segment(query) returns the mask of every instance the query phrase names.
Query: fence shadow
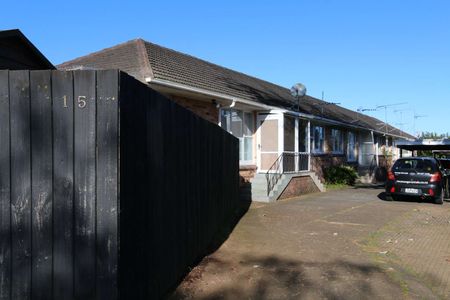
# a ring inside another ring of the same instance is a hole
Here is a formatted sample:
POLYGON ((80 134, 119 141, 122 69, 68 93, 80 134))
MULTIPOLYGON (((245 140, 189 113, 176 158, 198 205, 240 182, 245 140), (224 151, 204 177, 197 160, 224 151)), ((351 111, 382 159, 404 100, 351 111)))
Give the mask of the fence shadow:
MULTIPOLYGON (((226 241, 240 220, 246 213, 249 209, 252 201, 251 198, 251 193, 249 194, 245 194, 245 196, 241 197, 237 207, 233 215, 226 224, 220 228, 216 235, 214 236, 213 240, 207 250, 208 255, 214 252, 219 249, 222 244, 226 241)), ((241 188, 241 194, 243 190, 251 189, 251 184, 252 183, 248 182, 243 184, 241 188)))
MULTIPOLYGON (((210 255, 215 252, 223 245, 235 228, 243 216, 246 214, 250 207, 252 201, 251 199, 251 195, 245 194, 245 196, 241 198, 238 205, 231 218, 224 224, 219 229, 213 237, 212 241, 207 248, 203 256, 199 257, 186 271, 186 277, 181 277, 176 283, 166 296, 168 297, 172 294, 179 284, 185 280, 190 276, 193 276, 188 272, 197 266, 202 263, 203 257, 210 255)), ((245 191, 249 189, 251 191, 251 182, 247 182, 242 184, 241 189, 241 193, 245 193, 245 191)))
MULTIPOLYGON (((210 292, 202 295, 195 294, 195 281, 201 279, 201 275, 193 274, 194 278, 189 278, 192 284, 187 284, 170 296, 168 299, 201 299, 205 300, 222 299, 308 299, 313 298, 338 299, 358 298, 371 299, 380 294, 371 283, 373 277, 390 282, 388 275, 379 266, 368 264, 360 264, 344 260, 337 260, 330 262, 308 262, 300 260, 287 259, 277 255, 263 256, 249 255, 241 259, 239 267, 242 271, 236 274, 234 278, 223 284, 216 284, 218 288, 212 288, 210 292)), ((234 268, 233 262, 210 258, 207 262, 209 269, 226 271, 234 268)))

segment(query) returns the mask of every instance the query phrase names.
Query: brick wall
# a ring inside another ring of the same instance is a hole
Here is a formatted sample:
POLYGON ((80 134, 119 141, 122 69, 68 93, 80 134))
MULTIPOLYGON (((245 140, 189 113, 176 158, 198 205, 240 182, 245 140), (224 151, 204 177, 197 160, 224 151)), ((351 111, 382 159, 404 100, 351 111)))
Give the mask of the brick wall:
POLYGON ((309 175, 305 176, 293 177, 282 193, 278 199, 280 200, 295 197, 306 194, 311 193, 318 192, 320 191, 313 181, 311 177, 309 175))
POLYGON ((171 100, 193 112, 201 117, 214 124, 218 124, 219 116, 219 109, 212 102, 206 101, 201 101, 190 98, 180 97, 181 96, 168 95, 171 100))
POLYGON ((337 165, 341 165, 347 163, 346 157, 343 155, 323 154, 321 155, 312 155, 311 158, 311 167, 312 171, 314 171, 321 181, 324 181, 324 170, 332 166, 337 165))
POLYGON ((255 175, 257 168, 257 167, 253 165, 248 165, 250 166, 240 166, 240 171, 239 169, 240 177, 240 185, 250 182, 250 181, 255 175))

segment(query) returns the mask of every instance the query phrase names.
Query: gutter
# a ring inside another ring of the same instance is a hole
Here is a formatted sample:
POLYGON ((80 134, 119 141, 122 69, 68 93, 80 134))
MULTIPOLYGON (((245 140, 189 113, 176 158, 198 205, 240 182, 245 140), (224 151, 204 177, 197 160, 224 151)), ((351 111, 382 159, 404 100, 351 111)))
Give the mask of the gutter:
POLYGON ((266 110, 275 110, 280 108, 254 102, 252 101, 234 97, 219 93, 214 92, 204 89, 189 86, 164 80, 153 78, 148 78, 148 77, 144 80, 149 84, 156 84, 169 87, 201 94, 203 95, 210 96, 214 98, 218 98, 230 101, 230 106, 233 105, 233 102, 237 102, 254 106, 259 107, 266 110))
MULTIPOLYGON (((299 112, 292 111, 273 106, 258 103, 253 101, 235 97, 230 96, 220 93, 210 91, 205 89, 193 87, 182 84, 156 78, 146 77, 145 80, 147 84, 155 84, 177 89, 196 93, 215 98, 218 98, 230 101, 229 107, 233 107, 236 102, 258 107, 267 110, 272 111, 276 111, 293 115, 307 119, 312 120, 322 121, 322 122, 341 126, 349 128, 352 128, 369 131, 385 135, 387 133, 380 131, 371 129, 360 126, 351 125, 346 123, 313 115, 299 112)), ((393 135, 389 135, 398 138, 405 139, 407 138, 397 135, 393 135)))

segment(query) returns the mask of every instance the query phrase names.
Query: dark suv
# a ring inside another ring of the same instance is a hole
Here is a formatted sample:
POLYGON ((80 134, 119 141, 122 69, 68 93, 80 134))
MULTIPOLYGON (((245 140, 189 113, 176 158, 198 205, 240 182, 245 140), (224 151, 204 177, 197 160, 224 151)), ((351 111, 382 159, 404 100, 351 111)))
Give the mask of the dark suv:
POLYGON ((434 158, 428 157, 411 157, 409 158, 401 158, 396 161, 388 173, 388 178, 386 184, 386 193, 387 199, 391 200, 401 195, 406 196, 412 196, 419 197, 423 199, 428 198, 433 198, 436 204, 443 204, 444 196, 443 174, 438 161, 434 158))

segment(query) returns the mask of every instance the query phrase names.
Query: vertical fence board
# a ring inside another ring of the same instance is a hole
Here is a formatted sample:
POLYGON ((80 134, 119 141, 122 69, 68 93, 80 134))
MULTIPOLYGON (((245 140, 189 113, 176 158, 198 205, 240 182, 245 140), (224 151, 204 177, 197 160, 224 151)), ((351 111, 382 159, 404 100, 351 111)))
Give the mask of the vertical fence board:
POLYGON ((96 138, 95 123, 96 113, 95 91, 96 84, 95 71, 74 71, 74 115, 75 121, 74 128, 74 182, 75 186, 74 203, 75 222, 74 269, 74 286, 75 298, 95 298, 95 272, 96 264, 95 259, 96 255, 95 248, 95 225, 96 191, 95 187, 96 183, 96 138))
POLYGON ((31 191, 30 132, 30 110, 29 87, 29 71, 10 71, 10 91, 11 157, 11 200, 12 260, 12 299, 29 299, 31 290, 31 191))
POLYGON ((10 207, 10 198, 11 194, 10 185, 10 118, 9 113, 10 109, 9 102, 9 72, 5 70, 1 70, 0 73, 0 299, 10 299, 11 269, 11 246, 10 207))
MULTIPOLYGON (((157 143, 158 134, 163 130, 159 106, 160 104, 154 94, 148 94, 149 100, 146 106, 147 111, 146 115, 147 139, 146 155, 148 156, 147 160, 147 164, 149 180, 149 184, 151 183, 158 186, 162 186, 164 177, 156 175, 163 171, 163 159, 165 151, 163 143, 157 143), (152 153, 155 155, 149 156, 147 153, 152 153)), ((165 228, 163 223, 158 221, 163 218, 163 210, 161 202, 153 200, 162 196, 162 189, 157 189, 152 192, 152 200, 149 204, 147 214, 150 216, 148 224, 148 230, 151 234, 150 239, 151 255, 148 259, 148 263, 150 270, 159 270, 160 266, 163 262, 151 258, 158 256, 161 250, 162 240, 163 233, 165 228)), ((160 283, 154 272, 149 272, 149 277, 150 285, 149 289, 153 295, 157 295, 160 288, 160 283)), ((141 93, 144 92, 140 88, 141 93)))
POLYGON ((152 133, 147 128, 147 120, 152 118, 151 109, 153 99, 147 98, 138 82, 130 79, 121 72, 120 81, 120 211, 120 230, 119 283, 120 299, 145 299, 149 290, 154 290, 154 285, 158 283, 157 280, 149 280, 149 257, 154 255, 155 250, 147 246, 155 239, 154 227, 150 225, 154 219, 150 209, 156 202, 148 198, 149 195, 156 195, 157 190, 149 192, 149 188, 152 178, 148 176, 148 169, 151 164, 148 160, 147 153, 148 148, 152 146, 151 139, 152 133))
MULTIPOLYGON (((133 138, 137 143, 134 150, 138 155, 139 159, 136 163, 137 169, 136 176, 130 179, 136 182, 137 192, 137 199, 146 199, 149 194, 149 188, 150 184, 149 177, 149 158, 147 154, 151 146, 149 142, 145 142, 150 136, 149 128, 146 125, 149 119, 149 109, 151 99, 147 93, 140 88, 133 92, 137 99, 133 104, 135 112, 131 117, 135 116, 143 122, 133 122, 134 133, 137 133, 133 138)), ((149 217, 149 208, 152 204, 147 201, 135 201, 134 210, 131 215, 136 215, 139 221, 135 226, 136 232, 139 232, 137 245, 139 248, 138 254, 134 259, 134 263, 137 271, 135 281, 139 283, 140 277, 145 278, 146 282, 138 290, 138 297, 144 297, 150 289, 149 285, 154 283, 148 279, 151 272, 149 262, 153 252, 151 246, 151 236, 148 234, 154 230, 150 227, 151 221, 149 217)), ((132 88, 143 84, 135 81, 132 88)))
POLYGON ((115 299, 118 297, 117 288, 117 236, 118 232, 117 230, 118 162, 118 72, 113 70, 97 71, 97 166, 97 207, 96 211, 97 215, 97 279, 97 299, 115 299))
POLYGON ((74 194, 73 175, 73 147, 74 115, 73 106, 73 72, 54 71, 52 72, 53 136, 53 153, 54 157, 53 172, 54 181, 53 192, 53 291, 54 299, 71 299, 73 296, 73 201, 74 194))
POLYGON ((31 197, 32 201, 32 294, 33 299, 48 299, 52 297, 52 120, 50 116, 52 111, 51 98, 51 71, 30 71, 31 132, 31 163, 32 193, 31 197))
MULTIPOLYGON (((119 285, 121 286, 120 291, 120 299, 133 298, 129 287, 133 281, 134 274, 132 270, 133 266, 133 258, 130 254, 134 245, 132 245, 133 240, 131 234, 126 229, 133 225, 131 214, 131 208, 135 202, 120 202, 120 234, 119 234, 121 246, 120 251, 120 259, 122 263, 120 269, 119 285)), ((129 88, 128 83, 120 78, 120 100, 121 104, 120 115, 120 126, 125 129, 120 131, 120 142, 131 146, 136 144, 132 142, 135 136, 131 134, 130 129, 133 125, 132 118, 128 117, 132 112, 133 107, 132 103, 134 98, 132 94, 133 90, 129 88), (128 100, 122 103, 122 98, 126 98, 128 100)), ((124 158, 131 156, 134 147, 120 147, 120 172, 131 173, 134 168, 133 161, 129 161, 124 158), (125 159, 129 164, 122 163, 125 159)), ((120 187, 121 199, 124 194, 135 199, 135 193, 134 182, 126 176, 120 178, 120 187)))

